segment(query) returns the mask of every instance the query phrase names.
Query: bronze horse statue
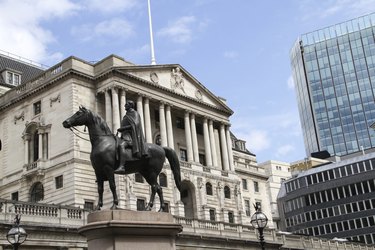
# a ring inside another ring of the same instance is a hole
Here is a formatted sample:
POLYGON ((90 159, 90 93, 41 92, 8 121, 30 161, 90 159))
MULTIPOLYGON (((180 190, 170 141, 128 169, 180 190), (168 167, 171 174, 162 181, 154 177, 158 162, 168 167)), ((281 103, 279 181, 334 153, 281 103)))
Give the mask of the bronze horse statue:
MULTIPOLYGON (((104 119, 84 107, 80 107, 77 112, 63 122, 63 126, 70 129, 75 126, 87 126, 92 147, 90 159, 96 175, 99 199, 96 208, 98 211, 103 205, 103 201, 104 181, 109 181, 109 185, 113 196, 113 204, 111 209, 116 209, 118 204, 118 199, 116 191, 116 185, 114 175, 114 171, 118 164, 118 160, 116 160, 117 144, 116 142, 119 138, 112 133, 104 119)), ((156 144, 146 143, 149 154, 147 158, 142 158, 138 160, 127 162, 125 174, 140 173, 151 187, 152 192, 148 203, 145 210, 152 210, 156 192, 160 199, 160 208, 159 212, 163 212, 165 208, 164 200, 161 186, 157 183, 157 178, 163 167, 166 158, 167 158, 174 176, 176 187, 180 190, 181 184, 180 167, 179 160, 176 153, 173 149, 166 147, 162 147, 156 144)))

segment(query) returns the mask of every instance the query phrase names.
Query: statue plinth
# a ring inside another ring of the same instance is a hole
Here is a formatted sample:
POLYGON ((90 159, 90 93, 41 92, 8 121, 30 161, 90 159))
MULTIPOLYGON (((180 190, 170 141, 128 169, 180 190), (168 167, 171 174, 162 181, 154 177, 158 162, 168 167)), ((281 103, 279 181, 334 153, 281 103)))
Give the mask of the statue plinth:
POLYGON ((88 224, 78 229, 79 233, 87 237, 88 246, 88 250, 113 250, 117 249, 156 250, 175 250, 175 238, 178 233, 182 231, 182 225, 174 223, 173 217, 170 213, 165 213, 145 211, 115 210, 105 210, 91 213, 87 217, 88 224))

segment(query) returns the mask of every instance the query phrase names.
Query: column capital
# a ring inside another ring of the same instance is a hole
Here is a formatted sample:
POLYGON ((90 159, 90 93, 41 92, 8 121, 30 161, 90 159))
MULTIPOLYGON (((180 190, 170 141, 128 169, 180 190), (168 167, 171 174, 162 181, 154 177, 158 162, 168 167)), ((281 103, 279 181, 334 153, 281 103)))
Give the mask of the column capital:
POLYGON ((169 102, 165 102, 166 105, 170 107, 171 107, 175 106, 173 104, 169 102))

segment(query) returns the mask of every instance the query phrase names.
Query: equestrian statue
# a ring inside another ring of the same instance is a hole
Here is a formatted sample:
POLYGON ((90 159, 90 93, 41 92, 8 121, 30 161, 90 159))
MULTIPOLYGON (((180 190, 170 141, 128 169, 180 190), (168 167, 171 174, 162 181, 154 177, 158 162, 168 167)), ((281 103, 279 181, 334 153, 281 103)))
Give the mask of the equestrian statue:
POLYGON ((174 178, 176 186, 179 191, 181 186, 180 165, 178 157, 175 151, 168 147, 163 147, 156 144, 146 143, 144 137, 140 117, 134 107, 134 101, 128 101, 125 105, 126 113, 117 132, 121 132, 121 138, 113 134, 104 119, 86 108, 81 106, 77 112, 63 122, 63 126, 72 130, 76 126, 87 126, 92 149, 90 155, 90 159, 96 175, 99 199, 95 209, 98 210, 103 206, 104 181, 109 181, 109 185, 113 196, 113 204, 111 209, 116 209, 118 204, 114 174, 127 174, 140 173, 151 187, 151 196, 145 210, 152 210, 156 192, 160 200, 160 207, 159 212, 163 212, 165 207, 162 189, 157 180, 162 169, 166 158, 168 159, 174 178))

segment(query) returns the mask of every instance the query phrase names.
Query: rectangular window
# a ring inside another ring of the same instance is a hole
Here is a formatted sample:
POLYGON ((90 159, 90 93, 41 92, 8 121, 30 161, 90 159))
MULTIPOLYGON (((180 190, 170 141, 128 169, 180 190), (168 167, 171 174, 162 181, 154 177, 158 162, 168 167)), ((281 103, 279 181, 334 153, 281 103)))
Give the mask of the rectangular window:
POLYGON ((11 200, 14 201, 18 201, 19 199, 19 193, 17 192, 15 192, 11 194, 11 200))
POLYGON ((169 207, 169 203, 165 202, 164 205, 164 212, 169 213, 170 211, 169 207))
POLYGON ((203 165, 203 166, 207 166, 206 161, 205 155, 204 154, 200 154, 199 152, 199 163, 203 165))
POLYGON ((13 73, 9 72, 7 72, 7 83, 13 85, 13 73))
POLYGON ((16 74, 14 74, 13 83, 14 85, 18 86, 20 83, 20 75, 16 74))
POLYGON ((259 183, 256 181, 254 181, 254 190, 255 192, 259 192, 259 183))
POLYGON ((137 211, 144 211, 145 207, 145 200, 143 199, 137 199, 137 211))
POLYGON ((7 71, 9 72, 6 72, 6 83, 12 85, 18 86, 21 82, 21 75, 16 73, 11 72, 7 71))
POLYGON ((196 123, 196 133, 200 135, 203 135, 203 124, 199 123, 196 123))
POLYGON ((39 101, 35 103, 34 102, 33 107, 34 111, 34 115, 40 114, 41 112, 41 101, 39 101))
POLYGON ((250 207, 250 201, 248 200, 244 200, 245 202, 245 210, 246 216, 250 217, 250 212, 251 214, 250 207))
POLYGON ((87 210, 91 211, 94 210, 94 202, 90 201, 85 201, 84 204, 84 209, 87 210))
POLYGON ((185 149, 181 149, 180 147, 180 159, 181 161, 185 161, 186 163, 187 159, 187 151, 185 149))
POLYGON ((217 220, 216 219, 216 214, 214 209, 209 209, 210 220, 213 221, 217 220))
POLYGON ((244 190, 248 190, 247 181, 246 179, 242 179, 242 186, 244 190))
POLYGON ((231 212, 228 212, 228 222, 230 223, 234 223, 234 216, 233 212, 229 211, 231 212))
POLYGON ((176 117, 176 127, 180 129, 185 129, 184 119, 180 117, 176 117))
POLYGON ((55 185, 56 189, 59 189, 63 187, 63 175, 61 175, 56 177, 55 178, 55 185))
POLYGON ((160 114, 158 110, 154 110, 155 122, 155 128, 158 129, 160 128, 160 114))

